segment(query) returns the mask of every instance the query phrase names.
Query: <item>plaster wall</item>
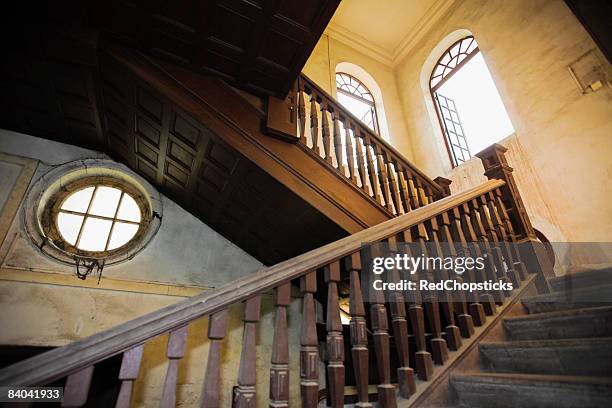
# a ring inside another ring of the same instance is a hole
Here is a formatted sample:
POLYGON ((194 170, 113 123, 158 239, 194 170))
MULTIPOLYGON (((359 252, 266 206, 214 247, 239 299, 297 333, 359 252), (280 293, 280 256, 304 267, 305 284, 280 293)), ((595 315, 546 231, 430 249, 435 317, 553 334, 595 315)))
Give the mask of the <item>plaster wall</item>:
POLYGON ((422 82, 423 68, 442 39, 458 30, 469 30, 476 38, 515 128, 515 134, 501 142, 509 148, 507 155, 509 163, 514 168, 518 186, 534 226, 539 229, 552 241, 612 241, 612 196, 610 186, 612 174, 612 88, 606 86, 595 93, 581 94, 567 69, 568 65, 596 46, 583 27, 562 0, 524 0, 504 1, 458 0, 394 69, 415 164, 430 176, 442 175, 453 180, 451 191, 456 192, 483 181, 482 168, 477 158, 452 170, 444 146, 441 132, 433 114, 431 98, 422 82))

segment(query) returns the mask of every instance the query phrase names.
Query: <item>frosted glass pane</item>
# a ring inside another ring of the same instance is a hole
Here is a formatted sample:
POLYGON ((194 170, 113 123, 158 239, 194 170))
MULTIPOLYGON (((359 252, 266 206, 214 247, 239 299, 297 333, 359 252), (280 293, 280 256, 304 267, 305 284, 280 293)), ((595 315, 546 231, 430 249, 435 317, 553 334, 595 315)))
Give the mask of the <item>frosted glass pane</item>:
POLYGON ((59 231, 63 239, 69 244, 74 245, 76 242, 81 225, 83 221, 83 216, 64 213, 60 212, 58 215, 57 222, 59 231))
POLYGON ((67 198, 62 205, 61 209, 77 212, 85 213, 88 207, 94 187, 89 187, 74 193, 67 198))
POLYGON ((98 187, 91 207, 90 214, 91 214, 109 217, 114 217, 121 194, 121 191, 115 188, 109 187, 98 187))
POLYGON ((139 226, 134 224, 130 224, 118 222, 116 222, 111 237, 108 248, 110 250, 118 248, 122 246, 128 242, 134 237, 138 230, 139 226))
POLYGON ((133 198, 129 194, 124 194, 117 217, 118 219, 136 222, 140 222, 141 218, 141 213, 139 207, 133 198))
POLYGON ((112 223, 112 221, 87 217, 83 229, 78 247, 79 249, 91 251, 101 251, 105 250, 105 247, 112 223))

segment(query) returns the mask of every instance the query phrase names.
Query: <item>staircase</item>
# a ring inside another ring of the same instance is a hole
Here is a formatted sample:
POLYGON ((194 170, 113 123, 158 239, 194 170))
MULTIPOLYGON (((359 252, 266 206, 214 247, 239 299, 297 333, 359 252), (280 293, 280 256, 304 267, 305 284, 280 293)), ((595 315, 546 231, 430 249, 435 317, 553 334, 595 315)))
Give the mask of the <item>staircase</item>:
POLYGON ((612 269, 607 265, 599 268, 585 268, 581 271, 547 280, 553 292, 523 298, 521 302, 528 315, 504 318, 503 323, 508 339, 500 342, 481 342, 479 348, 483 371, 452 375, 451 383, 458 396, 458 405, 466 407, 552 407, 556 408, 575 407, 598 407, 609 406, 612 401, 612 269))

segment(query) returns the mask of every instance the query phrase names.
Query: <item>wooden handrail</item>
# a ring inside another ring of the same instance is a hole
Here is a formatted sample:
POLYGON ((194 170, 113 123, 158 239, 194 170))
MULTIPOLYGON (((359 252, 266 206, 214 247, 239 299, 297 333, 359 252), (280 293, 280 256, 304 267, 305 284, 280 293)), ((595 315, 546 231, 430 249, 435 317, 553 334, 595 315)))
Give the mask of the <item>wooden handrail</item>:
POLYGON ((308 91, 309 89, 316 92, 318 98, 320 98, 319 102, 323 102, 330 112, 337 112, 341 121, 347 120, 359 128, 359 131, 364 133, 374 140, 376 144, 382 147, 386 153, 390 155, 390 160, 396 160, 416 174, 422 181, 433 189, 438 194, 443 195, 443 188, 430 178, 407 159, 390 144, 349 111, 328 93, 302 72, 299 77, 298 89, 308 91))
POLYGON ((0 370, 0 385, 25 386, 44 384, 72 374, 78 373, 96 363, 115 355, 132 349, 153 337, 172 330, 177 329, 202 316, 219 314, 227 309, 229 305, 246 300, 297 278, 303 277, 318 269, 358 252, 364 243, 375 242, 388 238, 418 224, 454 209, 505 185, 503 180, 489 180, 479 186, 429 204, 420 208, 317 249, 270 267, 263 269, 216 289, 193 297, 132 320, 102 332, 47 352, 0 370))

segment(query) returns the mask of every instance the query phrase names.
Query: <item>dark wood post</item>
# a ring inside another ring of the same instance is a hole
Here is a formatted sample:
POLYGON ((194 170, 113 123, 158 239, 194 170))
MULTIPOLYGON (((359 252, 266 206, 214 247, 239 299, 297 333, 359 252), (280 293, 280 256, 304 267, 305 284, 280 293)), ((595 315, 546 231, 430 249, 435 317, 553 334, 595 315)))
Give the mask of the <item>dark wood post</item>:
POLYGON ((248 299, 244 303, 244 328, 240 366, 238 376, 238 386, 234 388, 233 406, 236 408, 247 408, 256 406, 256 363, 257 359, 256 352, 256 325, 260 318, 261 300, 261 296, 257 295, 248 299))
POLYGON ((296 144, 299 140, 298 133, 298 85, 296 81, 286 98, 282 100, 273 96, 268 96, 267 112, 265 130, 271 135, 285 141, 296 144))
POLYGON ((437 183, 442 189, 442 193, 435 197, 436 199, 440 199, 451 195, 450 186, 452 182, 452 180, 439 176, 432 180, 437 183))
POLYGON ((289 355, 288 338, 287 315, 287 308, 290 304, 291 300, 291 288, 290 283, 286 283, 276 288, 276 312, 274 334, 270 373, 270 402, 269 407, 274 408, 287 408, 289 397, 289 355))
POLYGON ((317 290, 316 277, 316 271, 312 271, 301 277, 300 283, 303 300, 301 336, 300 361, 301 393, 302 407, 307 408, 315 408, 318 404, 318 388, 319 364, 318 341, 316 327, 316 314, 314 298, 314 294, 317 290))
POLYGON ((521 257, 531 272, 538 272, 536 287, 540 293, 551 292, 546 278, 554 276, 554 272, 543 245, 538 242, 533 227, 529 218, 513 176, 513 168, 508 165, 505 155, 507 148, 498 144, 494 144, 475 155, 482 160, 486 176, 490 179, 501 179, 507 184, 501 188, 501 201, 506 210, 512 226, 516 241, 520 246, 521 257))

